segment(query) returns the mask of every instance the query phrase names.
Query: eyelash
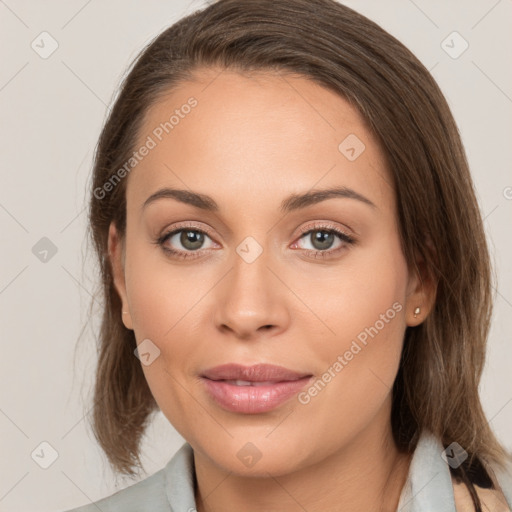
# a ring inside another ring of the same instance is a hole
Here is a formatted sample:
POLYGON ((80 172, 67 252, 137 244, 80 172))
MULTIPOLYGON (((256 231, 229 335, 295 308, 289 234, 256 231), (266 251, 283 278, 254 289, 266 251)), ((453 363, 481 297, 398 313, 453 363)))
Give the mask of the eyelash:
MULTIPOLYGON (((335 249, 323 250, 317 250, 303 249, 315 258, 329 258, 340 251, 344 249, 348 246, 356 244, 356 239, 353 237, 333 226, 322 225, 305 228, 307 229, 300 233, 298 240, 314 232, 325 232, 335 234, 343 243, 343 245, 335 249)), ((192 258, 197 258, 196 254, 202 251, 201 249, 194 251, 182 251, 171 249, 164 245, 166 241, 176 234, 185 231, 190 231, 207 235, 211 238, 210 234, 204 230, 192 225, 184 225, 167 232, 157 238, 154 243, 162 248, 162 250, 170 256, 185 260, 192 258)))

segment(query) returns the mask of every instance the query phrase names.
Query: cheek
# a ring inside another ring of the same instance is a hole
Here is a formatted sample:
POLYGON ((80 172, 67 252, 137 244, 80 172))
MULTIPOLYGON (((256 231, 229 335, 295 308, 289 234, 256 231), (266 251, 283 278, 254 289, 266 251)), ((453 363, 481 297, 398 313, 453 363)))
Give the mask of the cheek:
POLYGON ((134 229, 128 234, 130 238, 126 258, 126 287, 136 339, 141 340, 145 338, 171 342, 174 338, 173 334, 183 328, 189 319, 187 315, 191 312, 208 289, 203 270, 171 263, 166 257, 162 249, 145 238, 144 230, 139 226, 140 233, 134 229))
POLYGON ((323 343, 317 343, 308 356, 323 362, 317 380, 299 398, 309 412, 308 418, 319 426, 329 423, 333 426, 334 436, 361 430, 381 408, 388 397, 398 370, 405 326, 405 294, 407 283, 407 266, 400 249, 398 241, 390 245, 388 236, 387 242, 377 245, 370 251, 360 251, 355 259, 341 271, 337 282, 325 282, 327 291, 323 298, 324 317, 331 330, 323 343))
POLYGON ((195 328, 191 325, 201 298, 211 287, 206 278, 201 278, 195 273, 190 274, 182 268, 172 268, 162 256, 157 257, 143 248, 132 252, 126 266, 126 281, 134 332, 138 344, 149 339, 157 356, 149 365, 141 365, 152 394, 163 413, 179 433, 186 438, 190 432, 190 425, 201 421, 201 408, 191 407, 190 396, 185 390, 189 388, 189 365, 197 356, 198 348, 193 339, 201 339, 194 335, 195 328))
POLYGON ((309 272, 301 272, 301 278, 293 280, 295 293, 303 299, 309 310, 300 318, 295 319, 297 323, 309 322, 310 333, 314 332, 325 341, 316 345, 315 350, 319 350, 325 365, 332 360, 333 356, 348 350, 353 340, 358 340, 369 347, 369 340, 380 339, 380 344, 375 348, 385 352, 389 350, 396 354, 396 350, 400 351, 400 344, 405 327, 405 297, 407 286, 407 265, 400 248, 399 240, 394 233, 384 234, 374 240, 371 246, 355 248, 335 266, 314 268, 310 267, 309 272))
POLYGON ((127 253, 125 278, 126 282, 126 287, 135 337, 138 343, 148 339, 158 348, 159 354, 153 365, 143 368, 152 379, 156 368, 166 368, 165 361, 171 357, 178 359, 184 356, 179 353, 187 350, 189 344, 180 342, 183 338, 184 330, 188 325, 188 315, 198 301, 197 279, 184 271, 172 267, 161 254, 160 249, 143 242, 136 242, 127 253))

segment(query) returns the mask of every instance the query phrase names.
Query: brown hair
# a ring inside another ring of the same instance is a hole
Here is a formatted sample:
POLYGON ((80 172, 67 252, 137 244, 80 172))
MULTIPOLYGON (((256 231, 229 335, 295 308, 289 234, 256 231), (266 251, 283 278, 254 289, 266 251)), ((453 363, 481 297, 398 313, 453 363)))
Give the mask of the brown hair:
POLYGON ((113 467, 120 473, 134 474, 134 467, 140 466, 139 446, 151 413, 158 409, 134 352, 136 345, 134 332, 125 328, 121 319, 121 303, 113 282, 107 246, 109 224, 112 220, 123 237, 126 225, 125 178, 103 198, 97 192, 133 154, 146 111, 175 86, 193 77, 194 71, 207 67, 245 71, 287 72, 304 76, 338 93, 359 110, 380 142, 388 160, 395 188, 403 252, 412 269, 418 257, 424 260, 427 274, 437 285, 436 301, 431 313, 421 325, 406 330, 400 367, 393 389, 392 428, 399 449, 413 451, 422 430, 427 428, 446 445, 456 440, 470 455, 458 473, 464 480, 481 462, 502 465, 507 455, 488 425, 477 392, 483 366, 492 305, 492 278, 485 235, 465 154, 455 122, 437 83, 416 57, 401 43, 369 19, 332 0, 219 0, 173 24, 143 49, 124 80, 96 147, 89 215, 91 235, 100 263, 104 306, 99 346, 93 421, 94 433, 113 467))

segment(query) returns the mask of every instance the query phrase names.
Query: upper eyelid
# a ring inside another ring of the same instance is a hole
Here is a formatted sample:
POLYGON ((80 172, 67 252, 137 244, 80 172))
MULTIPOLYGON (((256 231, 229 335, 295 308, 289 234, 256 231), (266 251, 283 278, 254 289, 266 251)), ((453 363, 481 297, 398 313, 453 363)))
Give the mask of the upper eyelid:
POLYGON ((354 236, 348 232, 354 232, 347 227, 346 229, 335 226, 332 222, 324 221, 323 225, 320 220, 317 224, 309 225, 305 228, 301 228, 299 235, 302 236, 312 231, 317 231, 324 230, 328 231, 330 230, 340 232, 349 236, 354 236))
MULTIPOLYGON (((331 229, 335 231, 340 231, 349 236, 355 236, 354 230, 345 225, 342 227, 337 226, 335 222, 327 220, 321 221, 310 221, 306 227, 300 229, 299 235, 303 235, 313 230, 319 230, 323 229, 327 230, 331 229)), ((201 227, 194 224, 188 223, 194 221, 182 221, 179 222, 171 228, 164 230, 162 236, 173 234, 182 230, 195 230, 203 232, 213 238, 212 231, 208 228, 201 227)))

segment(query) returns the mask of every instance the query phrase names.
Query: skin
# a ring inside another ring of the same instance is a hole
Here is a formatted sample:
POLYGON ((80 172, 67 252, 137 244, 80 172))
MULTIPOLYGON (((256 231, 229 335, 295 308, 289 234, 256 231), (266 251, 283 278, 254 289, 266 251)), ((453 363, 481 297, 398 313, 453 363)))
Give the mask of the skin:
POLYGON ((421 323, 432 307, 433 291, 411 271, 401 251, 394 191, 384 154, 359 113, 338 95, 303 77, 259 72, 250 75, 211 69, 197 72, 193 81, 182 83, 148 111, 139 136, 141 144, 154 129, 193 95, 199 103, 128 175, 126 239, 122 239, 112 223, 108 239, 115 285, 123 304, 125 327, 134 330, 137 343, 149 338, 161 353, 150 365, 142 367, 151 390, 162 412, 193 448, 197 480, 196 500, 198 511, 395 510, 409 467, 410 455, 399 453, 393 440, 390 421, 391 389, 398 370, 405 328, 421 323), (233 361, 242 364, 273 363, 320 378, 365 328, 375 324, 397 302, 402 308, 307 405, 294 397, 270 412, 250 415, 226 411, 209 397, 198 374, 207 368, 233 361), (374 207, 352 198, 332 198, 284 215, 278 207, 286 196, 337 186, 352 189, 374 203, 374 207), (198 250, 180 243, 179 233, 164 243, 169 247, 199 256, 185 260, 171 257, 154 241, 182 221, 209 232, 198 250), (208 194, 219 204, 218 212, 208 212, 170 198, 160 199, 141 209, 148 196, 166 186, 208 194), (340 228, 357 240, 352 246, 335 237, 324 248, 299 230, 340 228), (366 148, 356 160, 350 162, 337 147, 350 134, 356 134, 366 148), (253 237, 264 251, 249 264, 235 250, 247 236, 253 237), (250 441, 262 456, 252 467, 246 467, 236 455, 250 441), (332 252, 328 258, 315 257, 314 250, 332 252), (415 307, 421 306, 421 313, 414 318, 415 307))

